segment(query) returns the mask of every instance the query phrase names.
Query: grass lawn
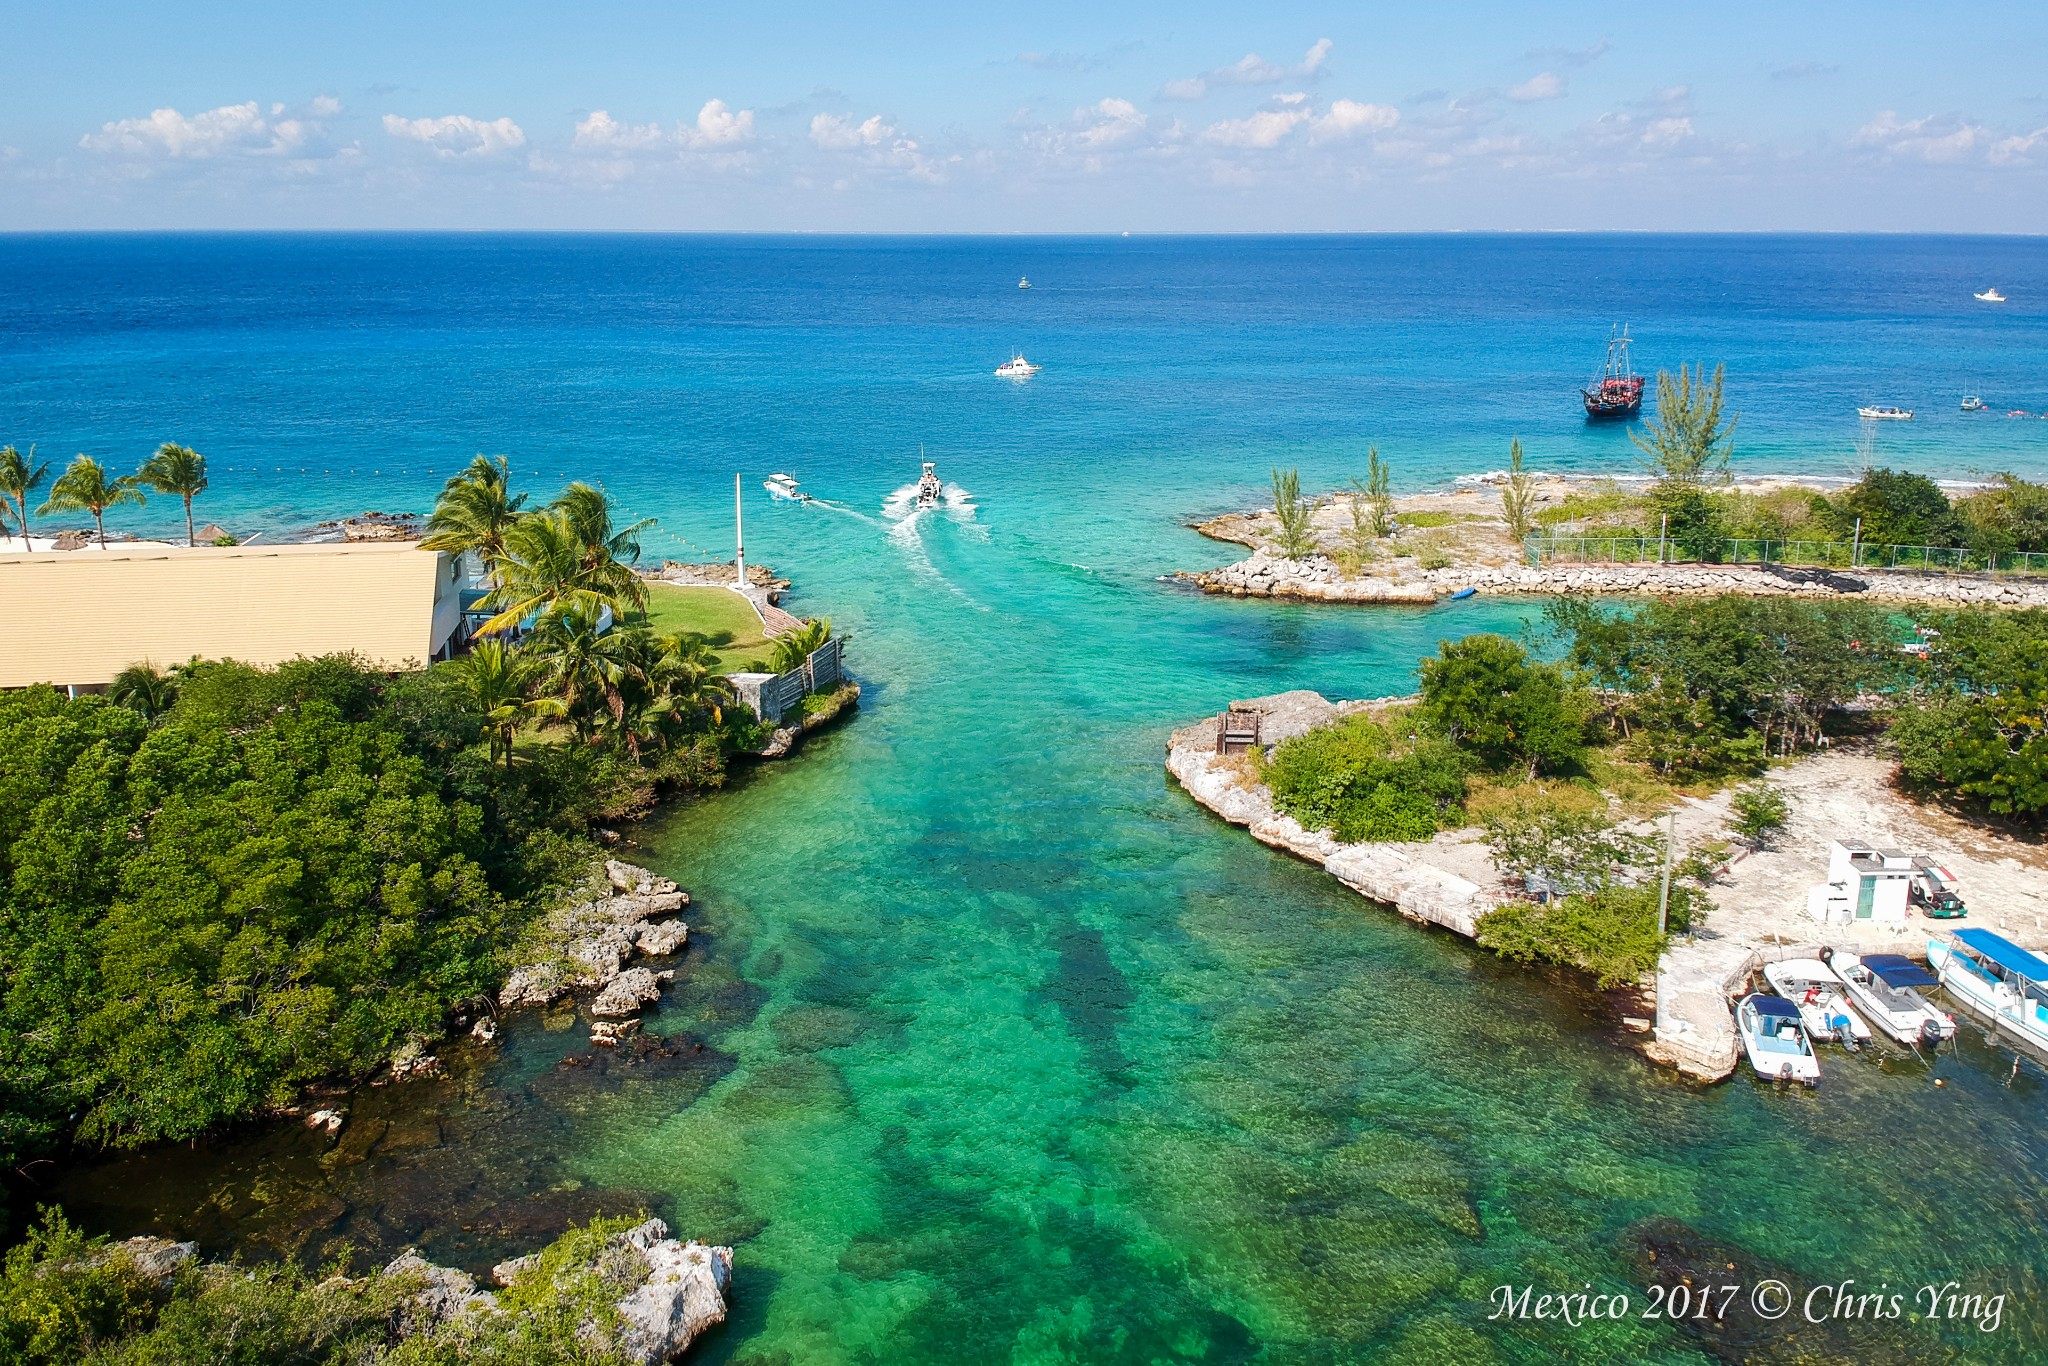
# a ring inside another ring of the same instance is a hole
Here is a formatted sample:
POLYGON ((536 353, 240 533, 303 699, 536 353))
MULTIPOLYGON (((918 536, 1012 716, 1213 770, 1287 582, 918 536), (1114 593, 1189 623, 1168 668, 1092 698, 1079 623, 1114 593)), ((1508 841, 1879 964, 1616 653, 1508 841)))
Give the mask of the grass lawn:
POLYGON ((715 648, 723 671, 740 671, 753 661, 765 661, 773 649, 764 635, 761 621, 748 602, 735 592, 723 587, 691 586, 647 582, 649 601, 644 621, 660 634, 690 632, 705 636, 715 648))

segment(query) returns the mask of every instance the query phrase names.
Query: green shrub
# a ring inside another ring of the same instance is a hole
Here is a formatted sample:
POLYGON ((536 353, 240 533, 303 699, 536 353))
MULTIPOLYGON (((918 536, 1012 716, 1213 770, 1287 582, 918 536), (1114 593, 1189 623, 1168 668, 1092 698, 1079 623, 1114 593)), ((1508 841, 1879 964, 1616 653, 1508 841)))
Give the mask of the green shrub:
MULTIPOLYGON (((1584 894, 1570 895, 1546 905, 1511 901, 1478 918, 1477 942, 1507 958, 1525 962, 1548 962, 1576 968, 1592 974, 1602 988, 1642 981, 1653 974, 1667 941, 1657 933, 1657 885, 1609 885, 1584 894)), ((1680 899, 1680 886, 1673 884, 1674 901, 1680 899)))
POLYGON ((1774 835, 1784 827, 1789 817, 1789 806, 1782 792, 1766 784, 1756 783, 1739 788, 1732 796, 1730 828, 1740 837, 1757 849, 1767 848, 1774 835))
POLYGON ((1555 666, 1533 663, 1520 645, 1496 634, 1479 634, 1440 644, 1438 658, 1422 661, 1419 721, 1495 771, 1522 770, 1527 776, 1574 771, 1583 759, 1589 705, 1555 666))
POLYGON ((1459 814, 1465 792, 1465 761, 1451 746, 1429 738, 1397 742, 1383 725, 1359 715, 1281 743, 1261 767, 1261 778, 1272 788, 1276 807, 1311 829, 1329 829, 1337 839, 1348 842, 1427 839, 1459 814))

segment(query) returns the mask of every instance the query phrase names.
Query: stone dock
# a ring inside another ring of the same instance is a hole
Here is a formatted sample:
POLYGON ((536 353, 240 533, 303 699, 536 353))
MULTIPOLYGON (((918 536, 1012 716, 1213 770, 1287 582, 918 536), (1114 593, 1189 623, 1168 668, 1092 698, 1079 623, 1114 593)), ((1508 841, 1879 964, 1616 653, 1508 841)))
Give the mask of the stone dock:
POLYGON ((1400 603, 1427 605, 1468 587, 1482 594, 1631 596, 1713 596, 1732 593, 1752 596, 1843 597, 1916 605, 2048 608, 2048 579, 1927 571, 1828 570, 1785 566, 1616 564, 1530 566, 1467 566, 1347 575, 1335 561, 1321 554, 1291 560, 1260 550, 1244 560, 1208 572, 1180 574, 1210 594, 1359 604, 1400 603))

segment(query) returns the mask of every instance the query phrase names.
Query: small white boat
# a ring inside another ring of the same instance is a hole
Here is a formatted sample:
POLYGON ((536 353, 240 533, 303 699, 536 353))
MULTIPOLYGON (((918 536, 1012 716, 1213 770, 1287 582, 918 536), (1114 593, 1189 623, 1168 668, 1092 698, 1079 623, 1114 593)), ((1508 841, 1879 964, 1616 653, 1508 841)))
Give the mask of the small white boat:
POLYGON ((1904 955, 1837 953, 1832 964, 1843 982, 1847 994, 1877 1027, 1904 1044, 1934 1043, 1954 1035, 1956 1026, 1952 1017, 1932 1006, 1915 988, 1939 984, 1936 977, 1904 955))
POLYGON ((1743 998, 1736 1010, 1737 1030, 1749 1062, 1759 1077, 1774 1081, 1798 1081, 1817 1086, 1820 1074, 1819 1065, 1797 1007, 1780 997, 1754 993, 1743 998))
POLYGON ((1995 288, 1995 286, 1976 293, 1972 296, 1977 300, 1985 302, 2001 303, 2006 302, 2006 297, 1995 288))
POLYGON ((2025 1046, 2038 1055, 2048 1057, 2048 961, 1983 928, 1966 928, 1955 931, 1950 941, 1929 941, 1929 960, 1943 987, 1974 1016, 1983 1021, 1995 1035, 2025 1046))
POLYGON ((1018 352, 1012 359, 996 369, 993 373, 998 377, 1018 379, 1027 378, 1038 373, 1041 367, 1028 361, 1018 352))
POLYGON ((1027 277, 1021 276, 1017 287, 1021 290, 1027 290, 1033 287, 1027 277))
POLYGON ((943 484, 935 472, 935 462, 925 461, 922 466, 922 470, 915 494, 916 506, 921 509, 930 508, 938 502, 942 494, 943 484))
POLYGON ((1871 1028, 1845 1001, 1842 980, 1828 963, 1817 959, 1795 959, 1767 964, 1762 974, 1773 989, 1796 1006, 1810 1038, 1834 1040, 1853 1050, 1872 1039, 1871 1028))
POLYGON ((1865 420, 1912 420, 1913 410, 1887 406, 1866 406, 1858 408, 1859 416, 1865 420))
POLYGON ((773 498, 796 501, 802 501, 806 496, 799 491, 798 482, 794 477, 784 473, 775 473, 764 481, 764 488, 773 498))
POLYGON ((1987 406, 1980 397, 1973 395, 1963 396, 1961 403, 1961 411, 1969 412, 1987 411, 1987 406))

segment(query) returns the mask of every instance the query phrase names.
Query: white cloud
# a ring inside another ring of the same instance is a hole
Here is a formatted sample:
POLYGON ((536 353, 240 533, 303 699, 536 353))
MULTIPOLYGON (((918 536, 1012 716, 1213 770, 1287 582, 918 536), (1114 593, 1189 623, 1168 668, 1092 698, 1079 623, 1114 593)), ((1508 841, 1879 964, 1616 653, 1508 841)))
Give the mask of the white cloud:
POLYGON ((1220 121, 1211 125, 1203 135, 1205 140, 1223 146, 1258 149, 1269 149, 1278 145, 1297 127, 1312 117, 1305 108, 1295 106, 1256 112, 1242 119, 1220 121))
POLYGON ((856 124, 848 117, 822 113, 812 117, 809 133, 811 139, 818 147, 830 150, 848 150, 879 145, 894 138, 897 130, 878 114, 856 124))
POLYGON ((715 98, 706 102, 700 111, 694 128, 680 129, 680 137, 685 146, 696 147, 725 146, 748 141, 754 134, 754 110, 731 111, 723 100, 715 98))
POLYGON ((657 148, 667 141, 667 136, 659 124, 651 123, 637 125, 619 122, 611 117, 606 110, 598 109, 575 125, 573 143, 577 148, 587 150, 636 151, 657 148))
POLYGON ((1642 131, 1639 144, 1647 148, 1667 148, 1694 137, 1694 127, 1690 117, 1667 117, 1654 120, 1642 131))
POLYGON ((1204 98, 1213 87, 1279 84, 1296 80, 1315 80, 1326 74, 1326 64, 1334 45, 1331 39, 1322 38, 1310 47, 1299 64, 1291 67, 1273 63, 1254 53, 1248 53, 1236 62, 1192 77, 1169 81, 1161 89, 1160 96, 1165 99, 1190 101, 1204 98))
POLYGON ((1952 115, 1931 115, 1908 121, 1901 121, 1894 110, 1884 110, 1860 129, 1852 139, 1853 145, 1874 148, 1890 155, 1917 158, 1932 162, 1951 162, 1961 159, 1989 137, 1988 130, 1952 115))
POLYGON ((1553 72, 1544 71, 1517 85, 1509 87, 1506 93, 1509 99, 1524 103, 1542 101, 1559 98, 1565 93, 1564 81, 1553 72))
POLYGON ((2006 137, 1993 144, 1986 155, 1991 162, 2002 164, 2028 158, 2036 146, 2048 145, 2048 126, 2029 133, 2006 137))
POLYGON ((409 119, 387 113, 382 120, 385 131, 392 137, 421 143, 431 147, 442 157, 487 156, 525 146, 526 138, 522 128, 509 117, 486 121, 459 114, 440 117, 409 119))
POLYGON ((1076 121, 1081 125, 1073 137, 1077 143, 1087 148, 1106 148, 1127 142, 1143 134, 1148 126, 1148 119, 1130 101, 1119 98, 1105 98, 1095 106, 1076 111, 1076 121))
POLYGON ((1382 133, 1393 129, 1400 121, 1399 110, 1389 105, 1356 102, 1348 99, 1337 99, 1331 103, 1328 112, 1312 121, 1311 132, 1316 141, 1333 141, 1361 135, 1382 133))
MULTIPOLYGON (((107 122, 98 133, 82 136, 79 145, 89 150, 119 155, 201 159, 231 155, 288 155, 299 148, 314 129, 298 119, 273 121, 261 112, 255 100, 186 116, 172 108, 159 108, 146 117, 107 122)), ((274 113, 282 112, 283 105, 273 106, 274 113)))

